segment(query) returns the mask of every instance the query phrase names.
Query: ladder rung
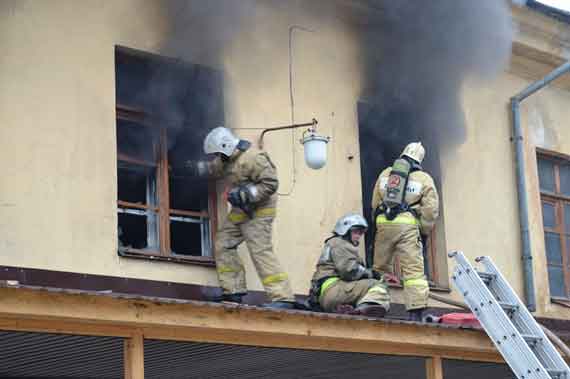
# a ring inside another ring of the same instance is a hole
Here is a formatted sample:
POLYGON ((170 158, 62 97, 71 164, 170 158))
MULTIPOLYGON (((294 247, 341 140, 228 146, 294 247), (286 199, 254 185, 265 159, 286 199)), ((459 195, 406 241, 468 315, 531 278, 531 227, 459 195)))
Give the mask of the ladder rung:
POLYGON ((542 341, 542 338, 538 336, 534 335, 527 335, 523 334, 522 337, 526 342, 533 345, 537 343, 542 341))
POLYGON ((484 283, 489 284, 492 280, 496 279, 497 275, 495 274, 484 272, 477 271, 478 274, 484 283))
POLYGON ((547 370, 548 374, 553 378, 561 378, 565 377, 565 375, 566 371, 562 370, 547 370))
POLYGON ((498 302, 499 305, 507 312, 513 312, 517 310, 518 310, 518 305, 509 303, 502 302, 498 302))

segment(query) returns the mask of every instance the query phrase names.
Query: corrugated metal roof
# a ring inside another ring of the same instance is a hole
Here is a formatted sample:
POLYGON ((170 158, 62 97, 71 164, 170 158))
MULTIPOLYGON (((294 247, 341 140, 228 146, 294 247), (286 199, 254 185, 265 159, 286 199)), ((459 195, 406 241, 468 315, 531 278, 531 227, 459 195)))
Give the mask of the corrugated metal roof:
POLYGON ((317 351, 308 350, 255 347, 235 345, 145 340, 145 378, 154 379, 219 378, 349 378, 353 379, 379 377, 392 378, 425 379, 425 362, 423 358, 355 353, 317 351))
POLYGON ((89 378, 112 379, 123 377, 123 339, 112 337, 100 337, 38 333, 14 332, 6 332, 0 331, 0 377, 67 378, 89 378))
POLYGON ((156 303, 173 304, 191 304, 210 307, 214 308, 219 307, 231 309, 254 309, 265 312, 292 314, 300 313, 309 315, 316 318, 323 319, 368 320, 372 322, 399 324, 415 324, 422 327, 430 328, 461 329, 473 329, 472 327, 449 324, 413 322, 396 317, 390 317, 390 315, 382 319, 374 319, 359 315, 350 315, 333 313, 315 312, 300 310, 289 310, 265 308, 258 306, 243 304, 239 305, 235 304, 230 304, 209 302, 194 300, 188 300, 147 296, 105 291, 96 291, 69 289, 26 285, 18 284, 11 284, 0 281, 0 288, 4 287, 11 288, 18 288, 31 290, 74 295, 81 294, 85 295, 107 297, 126 300, 133 300, 148 301, 156 303))

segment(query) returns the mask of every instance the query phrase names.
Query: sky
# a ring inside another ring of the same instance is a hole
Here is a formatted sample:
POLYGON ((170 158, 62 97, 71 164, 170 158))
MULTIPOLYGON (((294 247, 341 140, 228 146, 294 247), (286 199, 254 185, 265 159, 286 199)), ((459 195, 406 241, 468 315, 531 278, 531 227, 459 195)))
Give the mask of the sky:
POLYGON ((546 5, 570 12, 570 0, 539 0, 537 1, 546 5))

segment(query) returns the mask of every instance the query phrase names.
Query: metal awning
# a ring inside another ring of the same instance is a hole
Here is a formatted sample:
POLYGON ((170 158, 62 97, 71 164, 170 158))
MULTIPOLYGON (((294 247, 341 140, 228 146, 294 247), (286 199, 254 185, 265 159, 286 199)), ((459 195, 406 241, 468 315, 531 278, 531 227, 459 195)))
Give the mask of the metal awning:
MULTIPOLYGON (((297 378, 370 378, 375 377, 409 379, 425 379, 425 358, 418 357, 263 347, 224 344, 154 340, 144 340, 145 378, 154 379, 221 378, 269 378, 274 379, 297 378)), ((0 378, 33 378, 86 379, 91 378, 106 379, 123 378, 123 338, 19 332, 0 332, 0 378)), ((512 374, 506 365, 499 364, 453 360, 443 360, 444 378, 449 379, 512 378, 512 374)))
POLYGON ((392 378, 425 378, 425 362, 424 358, 356 353, 351 353, 275 348, 268 348, 221 344, 176 342, 152 340, 146 340, 144 345, 145 353, 145 378, 156 379, 170 378, 174 379, 199 378, 270 378, 274 379, 297 378, 371 378, 375 377, 392 378))
POLYGON ((0 331, 0 377, 5 378, 84 378, 113 379, 123 377, 123 339, 114 337, 99 337, 42 333, 8 332, 0 331))

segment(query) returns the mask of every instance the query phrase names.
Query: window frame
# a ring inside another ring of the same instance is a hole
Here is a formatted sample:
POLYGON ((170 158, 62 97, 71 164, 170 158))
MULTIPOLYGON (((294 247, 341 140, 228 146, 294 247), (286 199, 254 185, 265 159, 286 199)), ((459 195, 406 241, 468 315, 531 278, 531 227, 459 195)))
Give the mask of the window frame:
MULTIPOLYGON (((570 156, 560 153, 540 148, 536 148, 537 160, 537 174, 540 197, 540 209, 542 216, 542 221, 544 244, 544 252, 546 260, 547 270, 550 266, 562 268, 563 278, 563 288, 566 296, 563 297, 550 295, 550 298, 557 300, 570 300, 570 232, 566 232, 566 224, 570 224, 570 220, 565 220, 565 206, 570 206, 570 197, 561 193, 560 170, 560 165, 570 165, 570 156), (540 172, 538 166, 540 160, 545 160, 553 163, 554 188, 554 192, 546 191, 541 188, 540 177, 540 172), (561 264, 550 263, 548 259, 548 254, 546 250, 546 233, 550 233, 557 234, 560 241, 561 264), (543 203, 548 203, 554 207, 555 223, 555 228, 548 227, 544 224, 543 203)), ((550 277, 549 279, 549 290, 550 288, 550 277)))
POLYGON ((118 246, 118 252, 120 256, 144 259, 193 264, 214 267, 215 261, 214 241, 217 228, 217 193, 215 180, 208 180, 208 212, 200 212, 170 208, 169 171, 167 126, 149 123, 148 114, 143 110, 116 103, 116 120, 122 120, 133 121, 150 128, 158 128, 158 141, 153 141, 153 146, 156 150, 156 162, 142 160, 120 152, 116 148, 117 162, 124 162, 146 167, 152 167, 156 169, 156 198, 157 202, 156 206, 128 202, 117 198, 117 213, 124 209, 149 210, 156 212, 158 223, 157 227, 158 249, 141 249, 118 246), (170 227, 171 217, 182 217, 207 218, 209 226, 209 255, 195 256, 177 254, 171 250, 171 244, 170 227))

